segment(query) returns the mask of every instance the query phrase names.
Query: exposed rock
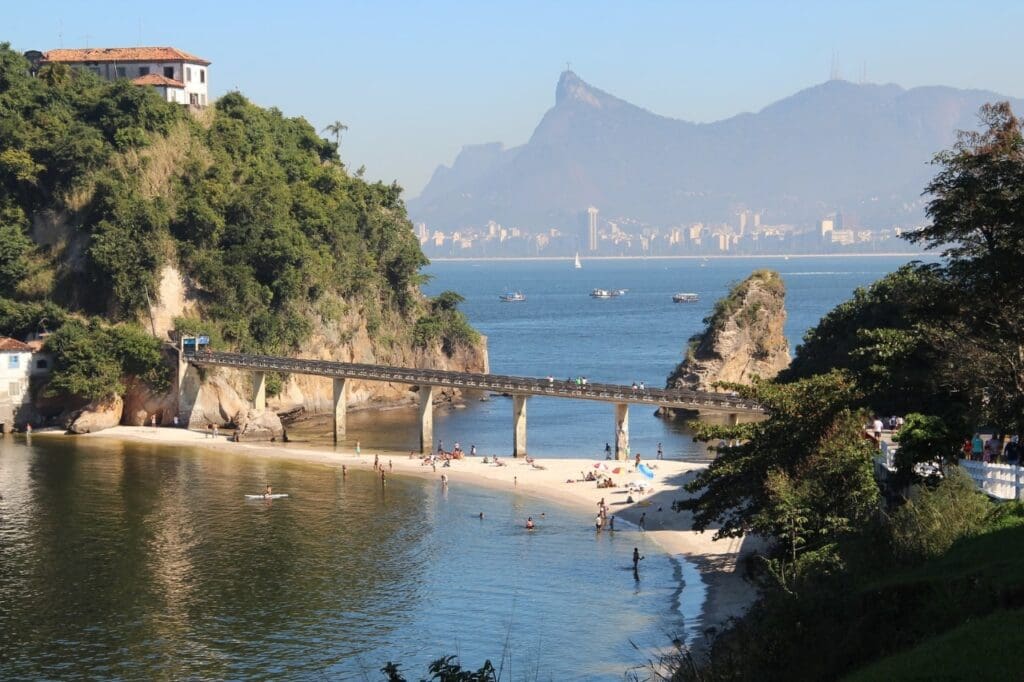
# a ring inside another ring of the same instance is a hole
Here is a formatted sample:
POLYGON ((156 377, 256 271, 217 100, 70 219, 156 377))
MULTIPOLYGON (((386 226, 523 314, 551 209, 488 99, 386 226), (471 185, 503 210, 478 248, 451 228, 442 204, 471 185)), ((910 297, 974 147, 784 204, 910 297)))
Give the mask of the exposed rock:
POLYGON ((270 441, 281 440, 284 434, 284 430, 280 419, 276 413, 270 410, 245 409, 239 412, 234 419, 237 428, 236 438, 239 442, 246 441, 270 441))
POLYGON ((249 405, 228 382, 221 374, 203 376, 197 368, 191 367, 186 371, 183 383, 181 411, 187 426, 203 428, 209 424, 225 425, 231 423, 237 414, 248 409, 249 405), (188 400, 195 400, 191 404, 188 400))
POLYGON ((66 426, 69 431, 79 434, 90 433, 113 427, 120 423, 123 409, 123 401, 119 395, 114 397, 91 402, 84 408, 71 414, 70 418, 66 426))
POLYGON ((768 270, 758 270, 734 287, 727 296, 717 302, 711 316, 705 319, 706 330, 690 339, 685 358, 668 377, 667 387, 711 391, 716 382, 750 384, 755 376, 765 379, 772 378, 790 363, 789 347, 783 331, 786 318, 784 284, 778 273, 768 270))
POLYGON ((150 425, 152 416, 156 415, 159 425, 171 425, 176 414, 176 398, 173 390, 162 393, 155 393, 147 386, 141 382, 136 382, 128 388, 124 396, 124 405, 122 419, 123 424, 133 426, 150 425))

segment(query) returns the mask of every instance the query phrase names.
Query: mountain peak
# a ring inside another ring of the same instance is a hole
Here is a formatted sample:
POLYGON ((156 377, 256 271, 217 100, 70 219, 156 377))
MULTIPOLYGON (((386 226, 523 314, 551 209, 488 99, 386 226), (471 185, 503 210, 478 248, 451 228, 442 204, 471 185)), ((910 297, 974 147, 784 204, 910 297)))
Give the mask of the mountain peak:
POLYGON ((561 73, 556 90, 556 106, 573 101, 578 101, 597 108, 601 106, 600 97, 601 93, 584 81, 574 72, 569 69, 561 73))

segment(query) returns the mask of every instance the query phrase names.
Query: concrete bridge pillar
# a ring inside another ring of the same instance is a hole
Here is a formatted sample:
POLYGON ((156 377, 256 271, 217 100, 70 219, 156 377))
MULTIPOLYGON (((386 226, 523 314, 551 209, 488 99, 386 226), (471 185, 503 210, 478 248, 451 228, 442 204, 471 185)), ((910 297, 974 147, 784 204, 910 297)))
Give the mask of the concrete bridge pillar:
POLYGON ((728 416, 728 425, 733 426, 738 425, 739 421, 739 415, 736 413, 730 413, 728 416))
POLYGON ((421 429, 420 438, 420 450, 421 454, 426 454, 432 451, 433 435, 433 406, 434 386, 419 386, 419 402, 420 424, 421 429))
POLYGON ((527 412, 526 405, 528 396, 524 395, 513 395, 513 457, 526 456, 527 452, 527 443, 526 439, 527 429, 527 412))
POLYGON ((629 405, 625 403, 616 404, 615 455, 617 460, 625 460, 629 458, 629 405))
POLYGON ((258 371, 260 372, 254 372, 253 377, 254 396, 253 401, 255 409, 261 411, 266 410, 266 372, 258 371))
POLYGON ((347 384, 345 378, 333 378, 333 427, 334 441, 337 442, 343 440, 346 433, 347 419, 347 384))

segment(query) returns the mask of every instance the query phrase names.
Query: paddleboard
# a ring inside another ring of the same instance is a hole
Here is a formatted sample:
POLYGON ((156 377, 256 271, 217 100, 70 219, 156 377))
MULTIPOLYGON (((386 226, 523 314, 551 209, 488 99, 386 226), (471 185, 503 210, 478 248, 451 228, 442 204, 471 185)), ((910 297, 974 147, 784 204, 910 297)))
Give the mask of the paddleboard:
POLYGON ((267 495, 257 494, 246 494, 245 497, 247 499, 276 499, 285 498, 290 495, 282 493, 278 493, 276 494, 267 495))

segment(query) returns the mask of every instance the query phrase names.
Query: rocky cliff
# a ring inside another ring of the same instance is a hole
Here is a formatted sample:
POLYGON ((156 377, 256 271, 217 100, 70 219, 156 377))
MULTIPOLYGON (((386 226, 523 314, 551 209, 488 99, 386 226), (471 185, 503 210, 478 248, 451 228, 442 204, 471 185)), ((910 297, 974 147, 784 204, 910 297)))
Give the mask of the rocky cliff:
POLYGON ((732 288, 728 295, 717 302, 711 315, 704 320, 706 327, 704 332, 691 337, 684 358, 668 377, 666 387, 702 390, 716 390, 714 386, 716 382, 749 384, 754 377, 772 378, 790 363, 789 347, 783 329, 786 318, 784 284, 778 272, 760 269, 732 288))

